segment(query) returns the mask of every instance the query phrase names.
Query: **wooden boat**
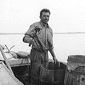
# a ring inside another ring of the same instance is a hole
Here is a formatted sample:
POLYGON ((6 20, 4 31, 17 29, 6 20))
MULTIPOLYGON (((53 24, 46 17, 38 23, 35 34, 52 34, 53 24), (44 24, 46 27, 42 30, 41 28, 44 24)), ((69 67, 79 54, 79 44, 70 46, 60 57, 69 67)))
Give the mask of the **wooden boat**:
POLYGON ((0 58, 4 58, 1 60, 0 61, 0 85, 28 85, 28 83, 27 76, 28 78, 28 74, 26 73, 29 73, 25 71, 29 71, 26 69, 29 69, 29 58, 27 56, 29 55, 24 52, 19 52, 16 54, 20 57, 18 58, 12 57, 15 56, 13 52, 13 56, 12 54, 9 53, 11 52, 7 52, 5 53, 3 48, 0 44, 0 58), (6 58, 9 57, 9 59, 6 58), (26 83, 26 79, 27 81, 26 83))
POLYGON ((22 83, 12 74, 11 73, 4 63, 1 61, 0 64, 0 85, 25 85, 22 83))
MULTIPOLYGON (((22 51, 15 53, 16 52, 11 52, 8 48, 8 52, 4 52, 2 47, 0 45, 0 50, 2 55, 4 59, 5 60, 1 60, 1 62, 0 66, 4 68, 2 69, 1 70, 0 75, 2 72, 2 76, 5 77, 3 81, 2 83, 2 77, 0 80, 0 84, 1 83, 0 85, 25 85, 30 85, 30 75, 29 77, 30 71, 30 63, 29 54, 25 52, 20 52, 22 51), (11 56, 11 58, 7 59, 7 55, 8 57, 11 56), (3 84, 3 82, 5 82, 6 79, 6 82, 7 83, 3 84), (14 84, 12 84, 10 83, 14 82, 14 84), (8 83, 9 82, 10 84, 5 84, 8 83)), ((47 68, 42 65, 40 68, 40 72, 39 85, 44 85, 42 84, 47 85, 47 84, 50 85, 56 84, 55 85, 57 84, 60 85, 64 85, 64 78, 66 66, 67 65, 61 62, 60 65, 60 67, 56 68, 57 64, 54 66, 52 65, 54 65, 50 60, 49 63, 48 68, 47 68), (43 78, 45 77, 46 78, 45 81, 43 78), (47 80, 46 80, 47 78, 49 79, 47 80), (52 78, 51 76, 52 74, 52 78)))

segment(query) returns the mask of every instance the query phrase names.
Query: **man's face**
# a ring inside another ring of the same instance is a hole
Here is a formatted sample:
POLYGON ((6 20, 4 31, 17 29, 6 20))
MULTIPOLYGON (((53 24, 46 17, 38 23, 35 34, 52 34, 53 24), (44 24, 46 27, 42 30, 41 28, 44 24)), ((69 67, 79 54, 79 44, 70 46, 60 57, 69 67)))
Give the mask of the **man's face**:
POLYGON ((40 18, 43 23, 48 23, 50 15, 49 12, 42 12, 42 14, 40 18))

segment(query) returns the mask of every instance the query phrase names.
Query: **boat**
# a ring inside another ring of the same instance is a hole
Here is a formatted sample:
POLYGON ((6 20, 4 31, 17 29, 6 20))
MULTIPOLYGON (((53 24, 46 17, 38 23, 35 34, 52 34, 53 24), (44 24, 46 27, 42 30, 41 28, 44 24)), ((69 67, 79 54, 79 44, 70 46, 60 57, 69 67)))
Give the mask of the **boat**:
POLYGON ((16 53, 17 52, 10 51, 10 48, 9 50, 7 46, 6 45, 7 49, 7 51, 4 51, 4 48, 1 44, 0 47, 0 69, 1 67, 0 72, 0 76, 1 74, 0 79, 0 85, 28 85, 29 81, 28 83, 28 73, 30 73, 26 71, 29 71, 30 62, 29 61, 29 53, 24 52, 20 51, 16 53))
MULTIPOLYGON (((30 85, 30 79, 31 81, 30 74, 30 54, 26 52, 21 51, 17 52, 11 51, 12 50, 8 48, 7 45, 5 45, 7 49, 7 51, 4 51, 4 48, 1 44, 0 47, 0 57, 2 56, 2 58, 4 59, 0 60, 0 65, 1 69, 0 74, 3 74, 0 76, 3 76, 3 77, 2 79, 1 77, 0 78, 0 85, 24 85, 30 85), (4 84, 3 83, 4 81, 5 83, 5 80, 8 81, 4 84), (2 83, 2 80, 3 78, 4 78, 4 79, 2 83), (5 74, 7 75, 4 75, 5 74), (15 84, 12 84, 13 83, 15 84)), ((64 81, 66 66, 67 68, 66 63, 60 62, 59 66, 56 64, 54 65, 53 61, 52 61, 49 59, 48 67, 46 68, 43 64, 40 68, 40 74, 39 81, 39 85, 64 85, 64 81)), ((14 47, 13 45, 11 48, 14 47)))

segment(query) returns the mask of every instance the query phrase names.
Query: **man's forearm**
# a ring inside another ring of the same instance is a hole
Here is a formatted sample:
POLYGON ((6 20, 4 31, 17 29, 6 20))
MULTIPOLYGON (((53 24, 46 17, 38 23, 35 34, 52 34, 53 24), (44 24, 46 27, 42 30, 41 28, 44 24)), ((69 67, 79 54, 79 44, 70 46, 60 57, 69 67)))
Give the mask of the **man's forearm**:
POLYGON ((53 58, 56 57, 53 49, 54 48, 50 49, 49 50, 53 58))
POLYGON ((58 62, 58 61, 55 55, 53 48, 49 50, 52 56, 55 63, 58 62))
POLYGON ((32 43, 33 39, 29 37, 25 36, 23 38, 23 42, 28 43, 32 43))

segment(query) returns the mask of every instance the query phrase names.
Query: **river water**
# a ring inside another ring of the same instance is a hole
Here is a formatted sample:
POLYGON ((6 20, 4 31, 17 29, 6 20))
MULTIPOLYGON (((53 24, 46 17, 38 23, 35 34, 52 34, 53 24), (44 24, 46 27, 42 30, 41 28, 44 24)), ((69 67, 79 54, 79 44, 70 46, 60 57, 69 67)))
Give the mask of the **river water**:
MULTIPOLYGON (((68 56, 71 55, 85 55, 85 34, 54 34, 53 40, 54 44, 54 49, 56 56, 59 61, 67 62, 68 56)), ((24 34, 4 34, 2 35, 1 33, 0 38, 0 44, 4 46, 5 45, 9 46, 7 47, 10 48, 14 45, 16 46, 12 48, 12 51, 19 52, 17 51, 22 51, 30 53, 31 46, 30 48, 27 43, 25 43, 22 41, 24 34)), ((49 54, 49 58, 53 59, 52 58, 52 57, 50 53, 49 54)))

